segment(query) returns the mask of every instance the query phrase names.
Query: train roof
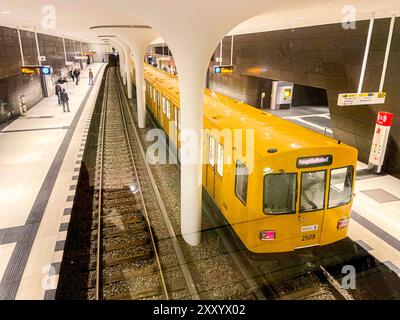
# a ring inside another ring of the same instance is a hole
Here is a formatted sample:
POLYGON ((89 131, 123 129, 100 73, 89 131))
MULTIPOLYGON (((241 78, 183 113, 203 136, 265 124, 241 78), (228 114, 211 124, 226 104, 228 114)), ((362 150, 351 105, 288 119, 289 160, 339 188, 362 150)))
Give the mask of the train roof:
MULTIPOLYGON (((255 130, 255 152, 262 156, 268 155, 267 150, 270 148, 276 148, 281 152, 287 152, 302 148, 327 148, 332 147, 354 149, 343 143, 339 145, 337 140, 311 130, 246 104, 208 89, 205 89, 204 102, 204 114, 207 120, 217 129, 221 130, 225 128, 232 129, 236 129, 251 128, 255 130)), ((158 90, 167 91, 170 96, 172 95, 175 104, 179 105, 179 85, 178 78, 163 71, 150 66, 146 66, 146 75, 148 78, 158 90)))

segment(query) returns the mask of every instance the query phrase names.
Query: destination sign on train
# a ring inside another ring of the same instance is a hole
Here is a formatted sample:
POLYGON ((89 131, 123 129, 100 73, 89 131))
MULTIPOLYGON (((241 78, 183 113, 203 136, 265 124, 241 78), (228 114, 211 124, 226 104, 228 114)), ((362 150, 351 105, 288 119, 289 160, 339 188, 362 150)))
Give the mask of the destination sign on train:
POLYGON ((369 92, 367 93, 349 93, 339 94, 338 97, 338 103, 337 101, 338 106, 345 106, 362 105, 381 104, 385 104, 386 92, 369 92))
POLYGON ((331 165, 333 159, 332 155, 322 155, 324 156, 308 157, 302 157, 297 159, 297 168, 305 168, 323 166, 331 165))

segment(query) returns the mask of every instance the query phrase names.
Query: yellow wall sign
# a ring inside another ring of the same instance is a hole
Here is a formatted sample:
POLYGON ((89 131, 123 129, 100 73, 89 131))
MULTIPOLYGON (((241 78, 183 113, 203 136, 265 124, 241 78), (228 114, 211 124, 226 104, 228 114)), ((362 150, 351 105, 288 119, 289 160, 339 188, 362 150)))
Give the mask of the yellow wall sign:
POLYGON ((370 92, 366 93, 349 93, 339 94, 338 97, 338 103, 337 101, 338 106, 346 106, 361 105, 384 104, 386 96, 386 92, 370 92))
POLYGON ((40 74, 40 69, 38 68, 25 67, 21 67, 20 70, 22 74, 40 74))

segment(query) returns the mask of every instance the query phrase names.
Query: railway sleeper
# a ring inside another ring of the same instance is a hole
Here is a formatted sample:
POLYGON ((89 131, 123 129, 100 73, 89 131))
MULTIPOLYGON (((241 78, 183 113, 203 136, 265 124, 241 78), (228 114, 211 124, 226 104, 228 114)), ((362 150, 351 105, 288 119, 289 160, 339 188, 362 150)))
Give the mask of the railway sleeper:
POLYGON ((157 273, 158 271, 157 267, 153 264, 152 264, 148 266, 146 266, 137 270, 121 271, 115 272, 114 271, 112 275, 106 276, 104 278, 104 284, 109 284, 118 282, 122 281, 126 281, 140 277, 142 277, 145 275, 151 274, 153 273, 157 273))
POLYGON ((116 250, 126 249, 134 247, 142 246, 147 245, 150 243, 150 239, 148 236, 147 238, 132 240, 127 242, 110 244, 107 245, 104 250, 105 252, 118 251, 116 250))
POLYGON ((131 214, 130 215, 126 214, 125 216, 121 216, 119 215, 103 217, 103 226, 106 227, 112 227, 118 225, 122 225, 136 223, 143 221, 144 221, 144 218, 140 211, 139 213, 131 214), (119 219, 118 220, 118 221, 115 220, 119 219))
POLYGON ((142 214, 141 208, 141 204, 137 204, 127 207, 122 205, 113 207, 114 208, 103 208, 103 217, 106 218, 106 217, 121 216, 129 214, 142 214))
POLYGON ((153 258, 153 254, 152 250, 146 249, 144 251, 136 254, 127 255, 127 256, 116 257, 104 258, 103 261, 103 265, 104 267, 108 267, 120 264, 137 261, 144 260, 152 259, 153 258))
POLYGON ((119 205, 136 205, 139 201, 140 200, 136 197, 131 195, 130 197, 124 197, 112 199, 108 199, 103 201, 103 206, 106 207, 111 207, 119 205))
POLYGON ((163 299, 163 294, 161 288, 151 288, 141 291, 142 292, 129 291, 122 293, 113 295, 105 298, 107 300, 134 300, 147 299, 152 298, 159 297, 159 299, 163 299))
POLYGON ((147 231, 147 226, 143 223, 132 223, 128 225, 121 225, 125 228, 118 228, 115 226, 106 228, 102 231, 104 239, 111 238, 122 236, 127 234, 131 234, 140 233, 146 231, 147 231))

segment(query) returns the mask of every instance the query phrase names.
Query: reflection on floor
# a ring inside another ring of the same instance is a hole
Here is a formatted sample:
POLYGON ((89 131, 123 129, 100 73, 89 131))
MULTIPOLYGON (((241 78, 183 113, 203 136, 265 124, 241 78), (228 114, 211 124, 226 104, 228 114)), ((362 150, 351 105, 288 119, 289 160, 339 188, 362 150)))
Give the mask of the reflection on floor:
POLYGON ((333 137, 333 133, 331 127, 331 121, 329 112, 329 108, 324 106, 304 106, 300 107, 294 107, 290 109, 277 110, 273 110, 267 109, 265 111, 297 124, 328 136, 333 137))

